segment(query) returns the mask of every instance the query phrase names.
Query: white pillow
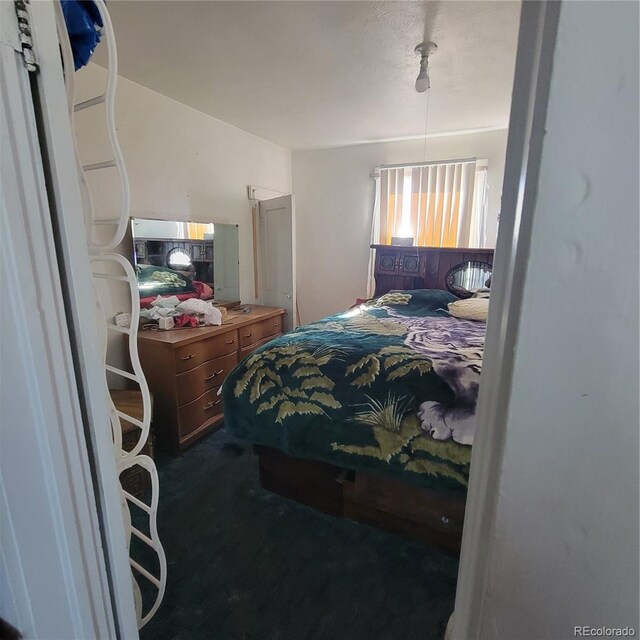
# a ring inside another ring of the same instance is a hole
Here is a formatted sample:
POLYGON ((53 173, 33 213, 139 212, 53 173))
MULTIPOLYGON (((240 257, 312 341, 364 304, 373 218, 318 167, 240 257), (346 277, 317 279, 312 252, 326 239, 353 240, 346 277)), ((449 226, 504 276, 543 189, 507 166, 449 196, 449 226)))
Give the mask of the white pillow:
POLYGON ((489 302, 489 298, 469 298, 449 303, 448 309, 451 316, 461 319, 474 320, 486 322, 488 317, 489 302))

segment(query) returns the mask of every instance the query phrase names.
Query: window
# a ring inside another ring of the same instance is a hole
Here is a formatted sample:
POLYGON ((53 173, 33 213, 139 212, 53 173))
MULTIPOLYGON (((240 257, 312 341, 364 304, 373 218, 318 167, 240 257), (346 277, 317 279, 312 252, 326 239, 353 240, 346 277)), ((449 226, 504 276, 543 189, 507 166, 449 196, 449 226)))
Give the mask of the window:
POLYGON ((434 162, 407 166, 381 168, 378 182, 373 237, 374 243, 391 244, 392 237, 412 237, 416 245, 442 247, 484 247, 486 239, 487 175, 487 161, 474 160, 434 162))
MULTIPOLYGON (((482 248, 486 246, 486 226, 488 195, 488 164, 486 160, 472 159, 461 161, 446 161, 381 168, 374 174, 376 186, 371 238, 372 244, 390 244, 393 237, 411 237, 416 245, 442 247, 463 247, 482 248)), ((374 251, 370 252, 367 291, 370 298, 374 291, 374 251)))

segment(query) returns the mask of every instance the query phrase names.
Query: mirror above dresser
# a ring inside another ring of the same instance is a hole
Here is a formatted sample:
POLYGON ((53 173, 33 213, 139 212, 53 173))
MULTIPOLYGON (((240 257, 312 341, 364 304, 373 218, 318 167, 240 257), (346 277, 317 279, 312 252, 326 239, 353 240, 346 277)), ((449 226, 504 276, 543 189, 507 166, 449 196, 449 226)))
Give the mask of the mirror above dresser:
POLYGON ((240 301, 239 280, 239 246, 237 225, 216 222, 202 223, 133 218, 131 222, 133 241, 133 258, 138 276, 141 299, 163 295, 184 293, 194 288, 194 282, 203 283, 212 289, 214 299, 222 301, 240 301))

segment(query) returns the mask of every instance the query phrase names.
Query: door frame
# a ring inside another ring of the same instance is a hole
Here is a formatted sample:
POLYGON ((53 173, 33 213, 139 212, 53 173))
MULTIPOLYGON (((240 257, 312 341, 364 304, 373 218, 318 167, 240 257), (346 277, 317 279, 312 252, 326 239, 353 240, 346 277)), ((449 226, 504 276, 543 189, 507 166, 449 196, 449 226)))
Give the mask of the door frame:
POLYGON ((501 473, 511 390, 513 356, 516 345, 522 308, 522 294, 529 256, 531 231, 535 206, 554 51, 559 17, 562 4, 561 0, 524 0, 522 5, 509 127, 502 198, 502 208, 494 261, 494 274, 477 413, 477 434, 473 446, 454 614, 450 628, 450 640, 478 638, 486 581, 492 559, 496 510, 501 473))
MULTIPOLYGON (((1 2, 0 14, 3 30, 0 46, 0 74, 3 80, 2 105, 2 173, 0 190, 2 262, 8 276, 5 281, 6 298, 11 300, 3 333, 3 351, 9 358, 2 360, 3 414, 0 493, 2 543, 0 547, 0 580, 2 616, 27 637, 112 638, 137 636, 132 598, 131 605, 133 628, 127 627, 113 604, 109 560, 103 541, 99 500, 94 482, 94 471, 87 444, 86 424, 79 386, 78 361, 74 355, 74 337, 56 245, 53 218, 32 91, 34 78, 29 76, 22 62, 13 2, 1 2), (10 24, 15 27, 16 42, 11 42, 10 24)), ((92 318, 86 327, 96 329, 91 307, 85 303, 85 318, 92 318)), ((86 239, 68 248, 87 255, 86 239)), ((35 3, 34 13, 53 8, 53 3, 35 3)), ((115 477, 115 461, 111 444, 111 458, 115 477)), ((94 412, 101 410, 97 398, 94 412)))
MULTIPOLYGON (((291 299, 292 303, 291 308, 291 326, 289 330, 297 328, 300 325, 297 298, 297 250, 296 227, 296 202, 294 193, 288 193, 279 196, 258 200, 258 211, 259 264, 264 270, 264 266, 266 257, 263 252, 264 246, 264 237, 265 229, 262 224, 261 219, 261 205, 265 203, 283 198, 290 198, 291 212, 291 264, 292 278, 291 299)), ((264 303, 264 289, 260 295, 261 303, 264 303)))
POLYGON ((87 304, 87 300, 95 300, 95 289, 89 255, 83 203, 75 158, 74 135, 68 113, 68 104, 58 37, 54 2, 32 2, 31 7, 33 30, 40 59, 37 88, 38 94, 38 114, 42 121, 42 141, 46 150, 45 167, 53 193, 49 194, 54 233, 57 240, 58 264, 67 295, 65 303, 84 425, 85 440, 93 477, 94 496, 100 527, 100 544, 107 566, 110 601, 117 635, 122 638, 138 638, 138 625, 134 601, 132 570, 130 565, 121 494, 112 436, 103 354, 100 349, 99 328, 95 315, 100 313, 95 304, 87 304))
MULTIPOLYGON (((12 226, 3 243, 23 242, 25 256, 33 256, 21 271, 30 274, 34 264, 40 265, 34 278, 39 304, 45 312, 38 314, 47 349, 56 354, 55 374, 47 385, 45 364, 31 373, 38 378, 42 397, 52 393, 58 410, 46 425, 36 425, 40 437, 60 441, 59 451, 51 448, 49 458, 55 458, 46 469, 51 478, 48 490, 50 503, 61 507, 58 539, 64 541, 69 574, 78 562, 82 567, 76 578, 58 587, 58 596, 77 611, 70 637, 138 638, 138 633, 115 456, 112 438, 103 362, 96 318, 95 295, 90 266, 82 203, 57 35, 54 1, 30 3, 31 30, 39 71, 28 78, 19 60, 22 90, 11 92, 7 99, 18 98, 29 121, 27 127, 12 121, 10 132, 16 139, 12 151, 17 158, 27 152, 32 162, 19 167, 26 197, 23 217, 27 230, 21 237, 18 225, 12 226)), ((19 582, 22 590, 16 608, 30 613, 31 624, 45 624, 52 611, 35 609, 29 592, 39 586, 23 574, 19 582)), ((2 1, 3 24, 12 23, 17 37, 14 3, 2 1)), ((8 560, 17 567, 26 550, 18 537, 8 560)), ((11 68, 3 55, 3 70, 11 68)), ((40 566, 40 574, 47 574, 47 567, 40 566)), ((40 336, 29 336, 33 344, 40 336)), ((20 515, 17 502, 14 513, 20 515)))
POLYGON ((255 300, 264 305, 264 292, 262 288, 260 272, 264 263, 264 257, 262 249, 263 241, 263 231, 260 220, 260 204, 271 200, 291 196, 292 218, 292 298, 293 302, 291 318, 291 327, 296 329, 300 324, 300 317, 297 300, 297 255, 296 208, 295 194, 291 192, 282 192, 248 184, 247 191, 251 208, 253 235, 253 257, 255 300))
MULTIPOLYGON (((522 301, 520 293, 527 266, 530 231, 535 200, 553 51, 561 2, 525 0, 522 9, 503 193, 503 206, 497 245, 491 309, 487 330, 487 347, 478 407, 479 434, 474 444, 452 638, 474 638, 479 628, 485 580, 491 559, 492 537, 510 394, 510 383, 513 348, 516 342, 522 301)), ((96 487, 92 488, 77 459, 65 460, 63 469, 84 478, 84 484, 73 485, 84 514, 81 522, 73 518, 60 520, 60 539, 78 538, 83 550, 91 555, 99 567, 104 562, 111 580, 116 633, 122 637, 137 637, 129 570, 122 522, 116 516, 120 509, 115 468, 110 472, 105 457, 106 437, 98 422, 88 422, 89 437, 98 445, 98 458, 106 464, 94 466, 96 487), (86 530, 82 523, 90 524, 98 517, 92 510, 97 503, 101 515, 102 541, 86 530)), ((52 122, 60 126, 47 142, 60 145, 61 152, 56 161, 57 179, 72 179, 63 172, 75 171, 75 163, 63 138, 68 134, 62 112, 61 78, 52 2, 32 3, 36 49, 40 59, 42 78, 49 77, 50 83, 40 96, 52 122)), ((91 309, 83 308, 76 298, 74 331, 81 349, 76 355, 86 382, 94 375, 90 323, 91 309)), ((78 445, 86 438, 76 407, 70 413, 76 417, 57 435, 66 441, 72 437, 78 445)), ((86 598, 111 610, 104 600, 103 585, 90 580, 86 586, 86 598)), ((89 289, 90 272, 87 268, 86 277, 76 272, 72 286, 75 296, 89 289)), ((64 191, 71 212, 81 213, 79 193, 73 188, 64 191)), ((88 398, 88 407, 99 413, 101 399, 97 396, 88 398)), ((72 228, 62 227, 67 235, 62 243, 79 241, 72 228)), ((58 327, 63 318, 58 314, 50 315, 48 322, 58 327)), ((33 224, 43 226, 39 210, 33 224)), ((80 459, 85 459, 85 451, 79 449, 80 459)), ((76 266, 86 258, 76 258, 76 266)))
POLYGON ((250 184, 247 187, 247 194, 250 205, 252 224, 252 238, 253 272, 254 298, 256 303, 260 303, 263 300, 260 292, 261 281, 260 274, 260 267, 262 258, 260 254, 259 205, 261 201, 275 198, 287 195, 291 195, 291 192, 285 192, 250 184))

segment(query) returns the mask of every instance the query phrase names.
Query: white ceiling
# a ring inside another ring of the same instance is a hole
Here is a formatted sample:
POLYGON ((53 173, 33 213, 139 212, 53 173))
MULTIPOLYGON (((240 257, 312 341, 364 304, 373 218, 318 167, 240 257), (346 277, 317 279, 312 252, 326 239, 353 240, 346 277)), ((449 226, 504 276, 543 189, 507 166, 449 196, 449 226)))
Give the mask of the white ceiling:
MULTIPOLYGON (((507 126, 520 8, 518 1, 350 1, 133 1, 108 3, 118 43, 120 74, 138 83, 245 130, 292 149, 312 148, 424 135, 426 94, 417 94, 413 87, 419 64, 413 48, 425 38, 437 42, 438 51, 430 61, 432 83, 428 124, 429 134, 507 126)), ((105 47, 99 47, 95 61, 105 66, 105 47)))

